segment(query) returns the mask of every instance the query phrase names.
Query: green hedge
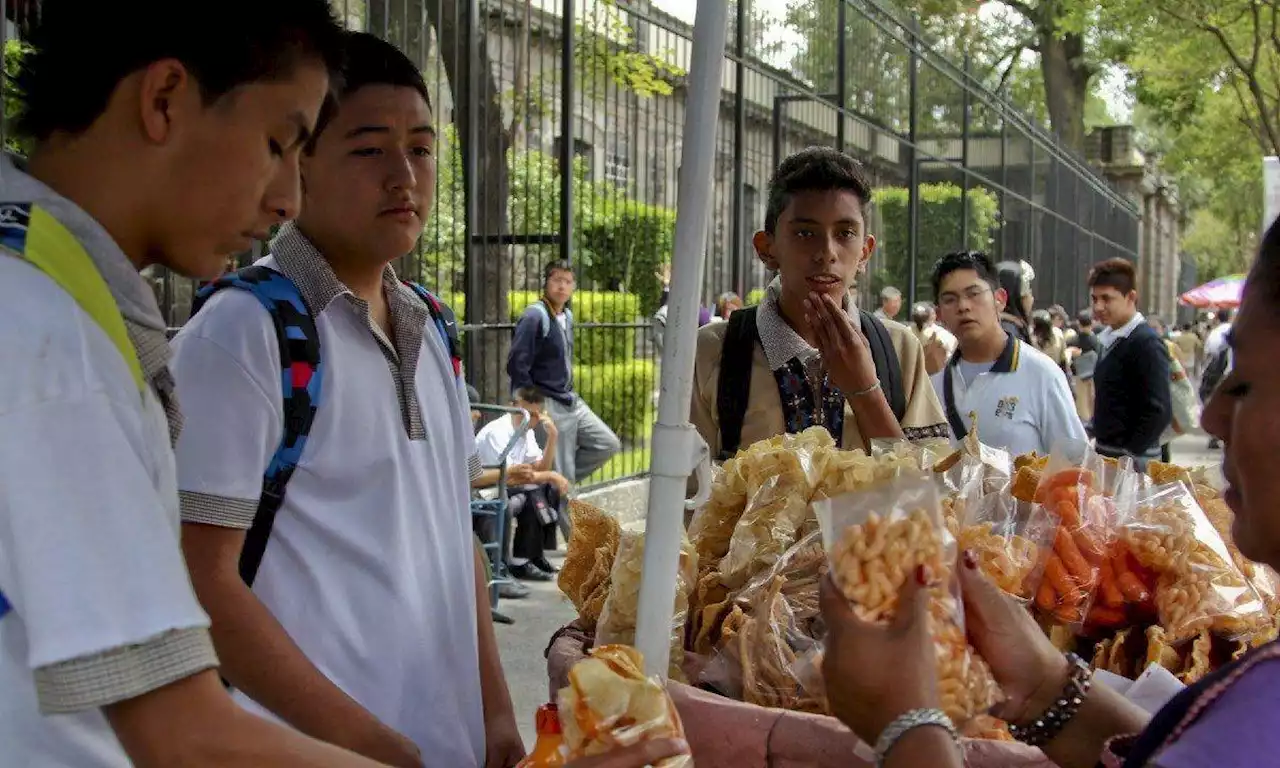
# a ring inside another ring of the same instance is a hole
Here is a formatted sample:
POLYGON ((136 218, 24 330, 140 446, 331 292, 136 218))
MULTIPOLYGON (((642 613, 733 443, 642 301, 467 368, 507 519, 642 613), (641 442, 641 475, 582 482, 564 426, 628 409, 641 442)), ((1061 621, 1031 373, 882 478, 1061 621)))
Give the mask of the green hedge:
POLYGON ((892 285, 902 290, 908 307, 916 300, 933 300, 929 277, 935 261, 944 254, 961 249, 989 251, 999 225, 999 203, 992 191, 979 187, 970 189, 967 194, 967 206, 960 186, 950 183, 921 184, 919 191, 920 204, 917 261, 917 293, 915 297, 908 296, 910 261, 908 254, 909 208, 909 193, 905 187, 882 187, 872 192, 873 203, 881 214, 882 231, 876 233, 882 258, 881 265, 872 277, 872 291, 875 295, 885 286, 892 285), (968 243, 962 243, 962 220, 966 214, 969 220, 968 243))
MULTIPOLYGON (((628 360, 636 356, 636 328, 578 328, 575 334, 575 364, 596 365, 616 361, 628 360)), ((636 323, 640 317, 640 300, 635 294, 611 292, 577 291, 572 301, 575 323, 636 323)), ((508 295, 509 321, 517 322, 524 310, 540 298, 538 291, 509 291, 508 295)), ((449 306, 460 320, 465 318, 466 296, 460 293, 440 293, 440 298, 449 306)))
POLYGON ((657 383, 655 362, 649 360, 636 359, 595 365, 574 365, 575 389, 582 398, 603 421, 610 426, 625 444, 633 444, 643 439, 654 416, 652 402, 657 383))
POLYGON ((629 199, 608 203, 592 223, 581 229, 582 250, 579 255, 584 264, 586 277, 595 285, 616 290, 624 288, 639 298, 642 315, 649 316, 658 310, 661 300, 662 286, 659 274, 662 266, 671 263, 674 248, 675 214, 674 209, 644 204, 629 199))

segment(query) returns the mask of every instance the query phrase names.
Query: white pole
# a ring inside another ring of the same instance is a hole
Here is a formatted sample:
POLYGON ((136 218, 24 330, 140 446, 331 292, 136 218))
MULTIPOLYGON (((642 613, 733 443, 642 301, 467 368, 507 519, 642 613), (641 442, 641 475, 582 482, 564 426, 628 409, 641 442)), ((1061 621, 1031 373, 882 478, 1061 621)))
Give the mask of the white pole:
MULTIPOLYGON (((645 657, 648 674, 665 677, 668 666, 673 610, 688 477, 707 448, 689 422, 703 258, 713 190, 713 175, 727 29, 727 0, 698 0, 686 99, 682 161, 678 183, 679 199, 667 320, 662 363, 659 408, 651 446, 651 477, 641 589, 638 608, 636 645, 645 657)), ((709 477, 702 474, 699 495, 706 494, 709 477)))

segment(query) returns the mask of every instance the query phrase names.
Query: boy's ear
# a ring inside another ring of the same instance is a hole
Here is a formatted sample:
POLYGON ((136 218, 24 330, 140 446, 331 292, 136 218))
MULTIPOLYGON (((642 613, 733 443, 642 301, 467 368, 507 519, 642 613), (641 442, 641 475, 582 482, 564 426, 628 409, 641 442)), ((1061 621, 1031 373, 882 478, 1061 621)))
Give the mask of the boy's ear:
POLYGON ((996 309, 998 314, 1003 312, 1007 306, 1008 302, 1008 292, 1003 288, 998 288, 994 290, 993 295, 996 309))
POLYGON ((779 267, 776 259, 772 253, 773 236, 763 230, 755 233, 752 240, 753 245, 758 257, 765 267, 771 271, 778 271, 779 267))
POLYGON ((855 274, 866 271, 869 260, 874 252, 877 241, 874 235, 869 234, 865 236, 863 247, 855 274))
MULTIPOLYGON (((175 120, 180 120, 188 113, 201 108, 203 103, 196 84, 185 66, 175 59, 165 59, 154 62, 135 75, 137 105, 141 126, 148 140, 158 145, 171 139, 175 120)), ((113 97, 133 92, 126 90, 123 82, 113 97)))

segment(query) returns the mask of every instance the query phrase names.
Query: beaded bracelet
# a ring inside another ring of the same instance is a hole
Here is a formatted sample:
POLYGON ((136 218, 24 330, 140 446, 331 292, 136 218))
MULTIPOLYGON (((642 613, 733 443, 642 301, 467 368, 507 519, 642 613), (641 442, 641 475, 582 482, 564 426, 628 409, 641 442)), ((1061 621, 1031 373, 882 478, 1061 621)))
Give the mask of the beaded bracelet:
POLYGON ((1091 687, 1093 678, 1093 669, 1080 657, 1073 653, 1067 653, 1066 657, 1070 667, 1068 680, 1061 694, 1048 709, 1029 723, 1018 725, 1010 723, 1008 727, 1011 735, 1017 740, 1030 746, 1037 747, 1042 746, 1056 736, 1062 729, 1078 712, 1091 687))
POLYGON ((934 726, 944 728, 956 743, 959 744, 959 736, 951 720, 942 710, 933 708, 911 710, 897 717, 883 730, 878 738, 874 749, 876 758, 876 768, 883 768, 884 762, 889 752, 904 735, 915 728, 926 726, 934 726))

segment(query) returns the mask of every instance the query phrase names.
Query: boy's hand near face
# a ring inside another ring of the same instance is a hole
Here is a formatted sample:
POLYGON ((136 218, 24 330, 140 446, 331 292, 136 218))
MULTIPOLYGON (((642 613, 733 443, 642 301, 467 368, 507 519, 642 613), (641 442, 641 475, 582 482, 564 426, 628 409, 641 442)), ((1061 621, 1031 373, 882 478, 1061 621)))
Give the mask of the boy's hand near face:
POLYGON ((848 397, 874 387, 879 380, 867 340, 858 327, 831 295, 811 293, 805 301, 805 321, 815 333, 823 363, 832 383, 848 397))

